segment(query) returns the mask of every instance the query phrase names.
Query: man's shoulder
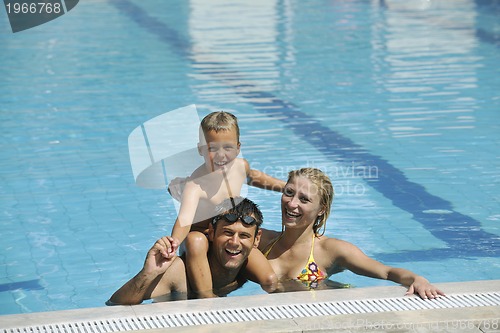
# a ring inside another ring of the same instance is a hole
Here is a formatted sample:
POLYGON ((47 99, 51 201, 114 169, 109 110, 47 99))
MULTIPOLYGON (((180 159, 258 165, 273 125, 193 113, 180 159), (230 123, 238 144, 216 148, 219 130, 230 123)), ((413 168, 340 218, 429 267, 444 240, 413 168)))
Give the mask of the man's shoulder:
POLYGON ((179 286, 186 284, 186 269, 185 260, 184 256, 176 256, 170 267, 169 267, 165 273, 166 277, 165 277, 172 285, 173 289, 184 289, 179 286))
POLYGON ((175 264, 176 269, 183 269, 185 273, 185 261, 186 259, 184 253, 183 255, 175 257, 173 265, 175 264))
POLYGON ((166 271, 164 274, 164 279, 171 281, 177 280, 177 278, 184 276, 184 278, 186 273, 185 270, 185 258, 182 256, 176 256, 173 260, 172 264, 170 266, 166 271))
POLYGON ((187 293, 187 280, 184 261, 181 257, 175 257, 172 263, 157 282, 155 282, 155 285, 149 297, 157 301, 162 298, 169 298, 172 292, 187 293))

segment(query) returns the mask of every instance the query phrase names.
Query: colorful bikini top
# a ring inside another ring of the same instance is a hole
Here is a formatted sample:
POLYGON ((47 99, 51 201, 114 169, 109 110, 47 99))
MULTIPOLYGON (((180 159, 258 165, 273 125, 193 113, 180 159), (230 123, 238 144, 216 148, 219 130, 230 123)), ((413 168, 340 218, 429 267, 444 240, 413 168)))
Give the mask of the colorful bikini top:
MULTIPOLYGON (((313 254, 314 248, 314 240, 315 236, 313 234, 311 249, 308 261, 306 265, 302 270, 300 274, 295 278, 300 281, 310 289, 315 289, 318 285, 319 282, 328 278, 327 274, 320 270, 318 266, 315 262, 313 254)), ((282 236, 282 234, 276 238, 268 249, 264 252, 264 256, 267 258, 272 249, 282 236)))

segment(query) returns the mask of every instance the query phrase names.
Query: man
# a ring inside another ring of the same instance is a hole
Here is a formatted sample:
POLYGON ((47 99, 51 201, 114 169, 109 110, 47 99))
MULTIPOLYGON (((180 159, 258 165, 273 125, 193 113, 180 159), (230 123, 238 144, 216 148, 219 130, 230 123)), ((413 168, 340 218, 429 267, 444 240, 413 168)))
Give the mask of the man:
MULTIPOLYGON (((261 232, 260 227, 263 221, 262 214, 256 204, 248 199, 239 197, 225 200, 216 210, 217 215, 212 221, 207 235, 211 243, 207 252, 213 283, 213 293, 218 296, 223 296, 236 289, 244 282, 241 272, 245 266, 252 248, 257 248, 260 240, 261 232)), ((149 251, 142 269, 139 273, 114 293, 107 303, 109 305, 123 305, 138 304, 147 299, 163 297, 176 293, 191 294, 186 275, 185 258, 178 257, 169 258, 168 249, 170 241, 168 237, 163 237, 157 241, 149 251)))

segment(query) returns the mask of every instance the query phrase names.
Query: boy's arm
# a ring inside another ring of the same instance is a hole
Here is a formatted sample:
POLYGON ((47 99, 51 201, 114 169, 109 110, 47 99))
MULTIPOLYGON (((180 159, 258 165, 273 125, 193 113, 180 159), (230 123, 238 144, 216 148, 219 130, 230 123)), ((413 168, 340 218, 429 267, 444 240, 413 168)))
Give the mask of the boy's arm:
POLYGON ((185 187, 182 197, 179 213, 172 230, 172 238, 174 238, 173 247, 174 248, 169 251, 174 253, 187 236, 191 229, 191 225, 195 222, 194 220, 200 197, 200 194, 198 190, 196 185, 192 182, 188 182, 185 187))
POLYGON ((275 191, 282 192, 286 183, 285 181, 275 178, 263 172, 254 169, 250 169, 249 163, 245 160, 245 168, 247 173, 248 183, 249 185, 257 187, 263 189, 275 191))

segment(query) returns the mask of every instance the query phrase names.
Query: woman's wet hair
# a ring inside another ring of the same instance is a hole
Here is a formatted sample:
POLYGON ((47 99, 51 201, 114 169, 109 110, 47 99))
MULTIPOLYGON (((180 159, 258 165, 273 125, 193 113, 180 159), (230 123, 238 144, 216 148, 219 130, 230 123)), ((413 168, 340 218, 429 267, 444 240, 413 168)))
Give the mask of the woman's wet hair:
POLYGON ((324 213, 318 217, 313 226, 313 230, 316 236, 319 236, 324 234, 326 227, 326 222, 329 216, 334 196, 334 189, 330 179, 325 173, 318 169, 314 168, 303 168, 289 172, 288 183, 297 177, 304 177, 317 187, 319 198, 320 196, 320 206, 324 209, 324 213), (321 227, 324 230, 320 233, 321 227))

